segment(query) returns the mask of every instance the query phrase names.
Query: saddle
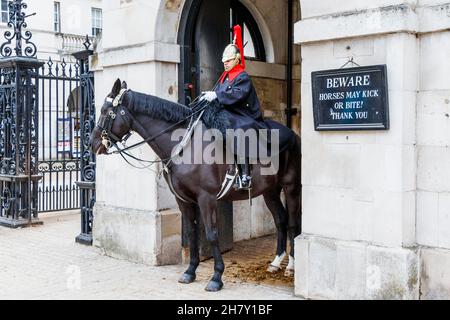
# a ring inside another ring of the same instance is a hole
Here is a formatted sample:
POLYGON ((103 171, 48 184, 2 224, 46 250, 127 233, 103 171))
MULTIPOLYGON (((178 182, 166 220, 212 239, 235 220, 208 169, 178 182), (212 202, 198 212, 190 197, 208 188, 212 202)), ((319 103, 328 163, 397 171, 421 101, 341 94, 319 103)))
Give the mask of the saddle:
MULTIPOLYGON (((209 104, 208 107, 201 111, 198 117, 192 118, 184 136, 180 143, 174 149, 171 157, 180 156, 184 148, 188 145, 195 130, 201 119, 206 128, 219 130, 226 139, 226 131, 231 128, 231 124, 228 115, 223 106, 216 100, 209 102, 203 100, 190 106, 194 112, 209 104)), ((216 197, 220 200, 230 191, 232 186, 239 190, 247 190, 251 193, 251 187, 247 188, 242 188, 243 184, 239 169, 239 165, 235 162, 228 170, 223 181, 221 190, 216 197)), ((295 142, 295 133, 290 129, 275 121, 269 120, 265 120, 266 127, 270 130, 279 130, 279 144, 278 153, 280 153, 291 147, 295 142)), ((177 194, 171 184, 170 169, 171 161, 165 167, 165 172, 168 176, 169 186, 173 193, 181 200, 188 202, 177 194)), ((270 137, 266 143, 268 150, 272 150, 269 146, 271 142, 270 137)), ((270 154, 267 152, 268 157, 276 156, 277 154, 270 154)), ((251 168, 248 163, 248 174, 251 168)))
MULTIPOLYGON (((296 136, 294 132, 284 125, 276 121, 268 119, 263 119, 264 128, 268 131, 267 140, 260 144, 268 150, 262 154, 267 154, 269 157, 276 156, 293 146, 296 141, 296 136), (272 134, 270 132, 277 129, 279 138, 278 145, 278 152, 272 154, 271 141, 272 134)), ((227 129, 232 129, 228 111, 226 111, 224 106, 219 103, 218 100, 213 100, 208 106, 202 116, 202 120, 206 128, 219 130, 222 134, 225 139, 227 129)), ((238 155, 242 153, 235 149, 235 154, 238 155)))

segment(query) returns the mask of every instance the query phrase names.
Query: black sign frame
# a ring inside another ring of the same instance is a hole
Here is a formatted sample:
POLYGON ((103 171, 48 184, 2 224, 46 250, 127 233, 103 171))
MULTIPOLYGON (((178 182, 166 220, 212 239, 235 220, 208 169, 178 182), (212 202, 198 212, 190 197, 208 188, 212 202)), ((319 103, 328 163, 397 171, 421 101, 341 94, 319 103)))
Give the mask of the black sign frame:
POLYGON ((387 65, 374 65, 372 66, 357 67, 351 68, 326 70, 313 72, 311 73, 312 89, 313 110, 315 131, 331 131, 354 130, 389 130, 389 103, 388 92, 387 65), (379 80, 375 87, 380 89, 381 93, 378 98, 381 99, 381 106, 377 110, 377 114, 381 112, 382 121, 372 121, 353 123, 331 123, 327 123, 327 119, 323 119, 321 108, 329 108, 330 101, 322 102, 319 101, 319 96, 321 88, 319 84, 320 78, 334 76, 341 76, 362 74, 365 73, 379 73, 379 80))

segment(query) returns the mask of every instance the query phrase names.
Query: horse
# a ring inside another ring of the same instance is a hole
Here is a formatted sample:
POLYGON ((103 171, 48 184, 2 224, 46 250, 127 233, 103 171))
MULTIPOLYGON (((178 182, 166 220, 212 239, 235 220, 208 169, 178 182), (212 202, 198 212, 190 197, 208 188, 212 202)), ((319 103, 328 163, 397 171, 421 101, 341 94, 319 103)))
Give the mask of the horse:
MULTIPOLYGON (((171 159, 173 148, 179 143, 171 138, 174 130, 186 128, 193 113, 190 107, 153 96, 129 90, 127 84, 117 79, 111 91, 104 100, 97 125, 92 131, 90 143, 92 152, 98 155, 108 154, 109 141, 118 142, 133 132, 138 133, 162 161, 167 166, 167 159, 171 159)), ((171 165, 171 175, 164 175, 167 181, 171 185, 184 221, 187 223, 190 257, 189 266, 178 281, 186 285, 196 280, 196 270, 200 263, 198 242, 199 236, 196 225, 201 219, 205 228, 207 242, 211 247, 214 260, 214 273, 204 290, 215 293, 223 288, 222 276, 225 268, 219 245, 218 237, 217 218, 218 194, 225 176, 232 165, 224 163, 200 164, 181 163, 171 165), (196 210, 197 205, 200 213, 196 210)), ((301 233, 301 152, 300 137, 295 134, 295 143, 288 149, 280 153, 278 170, 269 175, 262 175, 263 164, 253 164, 251 198, 262 195, 266 204, 272 215, 277 229, 277 249, 275 258, 268 268, 269 273, 279 271, 286 254, 288 235, 290 244, 289 262, 284 276, 294 276, 294 238, 301 233), (281 191, 285 192, 286 209, 281 199, 281 191)), ((250 196, 247 191, 231 189, 222 200, 227 201, 247 200, 250 196)))

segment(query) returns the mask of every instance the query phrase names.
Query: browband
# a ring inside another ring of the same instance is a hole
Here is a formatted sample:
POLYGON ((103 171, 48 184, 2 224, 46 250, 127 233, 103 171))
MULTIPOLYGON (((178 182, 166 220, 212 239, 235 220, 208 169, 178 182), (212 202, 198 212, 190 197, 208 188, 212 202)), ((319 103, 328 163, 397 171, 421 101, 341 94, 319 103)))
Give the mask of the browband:
POLYGON ((120 93, 117 95, 113 101, 113 107, 116 107, 120 105, 122 101, 124 93, 128 91, 128 89, 121 89, 120 93))

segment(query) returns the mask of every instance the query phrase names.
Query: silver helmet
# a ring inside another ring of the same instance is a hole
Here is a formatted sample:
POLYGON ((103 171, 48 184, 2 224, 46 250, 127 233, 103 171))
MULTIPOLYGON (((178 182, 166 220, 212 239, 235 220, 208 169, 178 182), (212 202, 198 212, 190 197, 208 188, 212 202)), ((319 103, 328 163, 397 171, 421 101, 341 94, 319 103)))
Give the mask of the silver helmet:
POLYGON ((225 62, 229 60, 233 60, 235 59, 240 61, 241 59, 241 55, 239 50, 237 46, 233 44, 229 44, 225 49, 223 53, 222 60, 222 62, 225 62))

